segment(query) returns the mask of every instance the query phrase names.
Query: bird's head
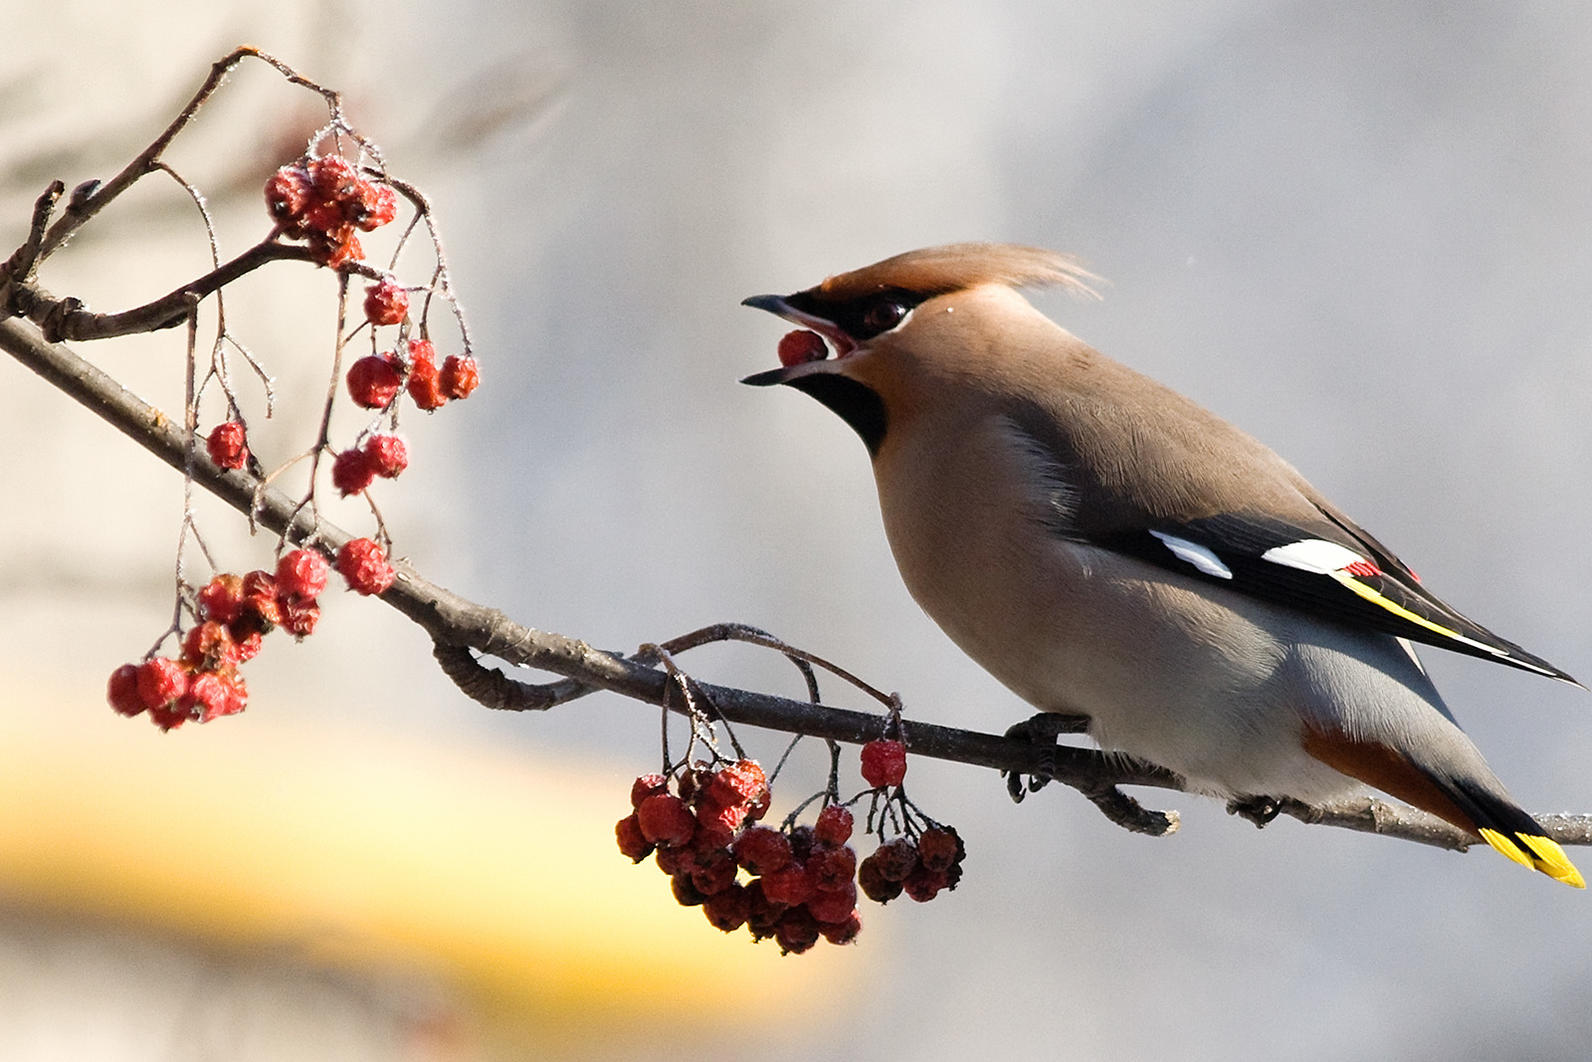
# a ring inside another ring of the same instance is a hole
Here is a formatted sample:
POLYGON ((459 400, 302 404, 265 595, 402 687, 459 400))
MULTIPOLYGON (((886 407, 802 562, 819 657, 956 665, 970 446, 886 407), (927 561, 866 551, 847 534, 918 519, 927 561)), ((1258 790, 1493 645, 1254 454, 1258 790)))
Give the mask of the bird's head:
POLYGON ((809 357, 742 379, 752 386, 787 385, 810 394, 846 421, 860 435, 871 454, 877 454, 893 417, 925 380, 964 378, 981 371, 983 361, 1000 350, 1003 333, 1014 326, 1018 307, 1038 317, 1011 288, 1054 284, 1092 295, 1091 275, 1066 256, 1039 249, 1007 244, 963 243, 910 251, 853 271, 829 277, 816 286, 788 295, 758 295, 743 300, 743 305, 765 310, 823 336, 829 349, 813 348, 809 357))

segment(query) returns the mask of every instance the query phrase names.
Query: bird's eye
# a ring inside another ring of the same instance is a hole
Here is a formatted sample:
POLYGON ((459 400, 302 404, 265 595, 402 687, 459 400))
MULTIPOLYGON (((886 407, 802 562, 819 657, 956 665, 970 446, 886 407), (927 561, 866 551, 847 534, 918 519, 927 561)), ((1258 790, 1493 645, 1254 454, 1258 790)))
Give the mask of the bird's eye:
POLYGON ((908 307, 895 300, 886 300, 875 303, 867 309, 862 320, 867 335, 872 336, 889 330, 899 325, 908 313, 908 307))

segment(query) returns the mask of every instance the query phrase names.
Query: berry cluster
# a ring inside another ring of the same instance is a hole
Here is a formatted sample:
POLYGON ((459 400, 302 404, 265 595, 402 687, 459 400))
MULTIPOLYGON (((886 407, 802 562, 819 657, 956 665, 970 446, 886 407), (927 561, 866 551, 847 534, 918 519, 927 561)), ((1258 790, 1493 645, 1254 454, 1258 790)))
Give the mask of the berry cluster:
MULTIPOLYGON (((202 723, 244 710, 248 691, 238 668, 259 654, 264 636, 279 627, 300 639, 312 633, 320 617, 318 598, 328 583, 328 565, 320 553, 298 548, 281 557, 274 573, 258 569, 241 576, 229 572, 217 576, 197 592, 197 624, 188 630, 177 658, 156 657, 118 667, 109 678, 107 696, 113 710, 130 718, 147 711, 151 721, 167 732, 194 718, 202 723)), ((395 578, 380 546, 367 538, 349 541, 338 554, 337 565, 351 589, 367 594, 383 592, 395 578)))
MULTIPOLYGON (((914 900, 926 901, 957 884, 965 851, 953 828, 927 823, 919 828, 909 815, 902 815, 909 833, 885 843, 860 863, 850 842, 855 822, 847 806, 828 800, 811 826, 786 822, 780 829, 759 824, 772 799, 766 777, 757 762, 745 759, 718 768, 700 762, 668 774, 648 774, 635 779, 631 793, 633 812, 615 825, 619 850, 637 864, 654 852, 657 866, 671 877, 674 896, 682 906, 701 906, 709 923, 727 933, 746 925, 754 940, 774 939, 785 954, 806 952, 822 938, 838 945, 853 942, 861 932, 858 891, 883 904, 905 892, 914 900)), ((894 781, 874 782, 876 798, 899 800, 904 813, 909 806, 897 788, 892 798, 883 787, 898 786, 905 769, 905 748, 899 741, 882 741, 863 761, 888 759, 894 781)))
POLYGON ((333 268, 364 258, 355 230, 369 232, 396 219, 398 207, 396 194, 389 185, 361 178, 357 165, 338 155, 323 155, 278 169, 264 186, 267 208, 286 238, 307 240, 315 261, 333 268))

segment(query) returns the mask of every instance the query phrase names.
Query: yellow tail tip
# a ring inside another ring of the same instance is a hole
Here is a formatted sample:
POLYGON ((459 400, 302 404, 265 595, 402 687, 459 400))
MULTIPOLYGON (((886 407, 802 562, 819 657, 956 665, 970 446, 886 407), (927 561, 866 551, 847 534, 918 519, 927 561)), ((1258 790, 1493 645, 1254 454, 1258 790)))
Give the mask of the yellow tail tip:
POLYGON ((1534 869, 1575 888, 1585 888, 1584 878, 1557 843, 1545 837, 1517 833, 1510 837, 1492 829, 1482 829, 1478 832, 1490 846, 1511 860, 1529 869, 1534 869))

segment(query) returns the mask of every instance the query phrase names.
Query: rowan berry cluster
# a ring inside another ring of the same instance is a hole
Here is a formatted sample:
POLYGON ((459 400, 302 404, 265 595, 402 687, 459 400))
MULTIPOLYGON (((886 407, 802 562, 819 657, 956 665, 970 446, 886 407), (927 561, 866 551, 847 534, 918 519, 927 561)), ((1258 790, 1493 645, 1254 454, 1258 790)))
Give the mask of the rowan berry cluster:
MULTIPOLYGON (((238 669, 260 652, 264 636, 279 628, 301 639, 312 633, 320 619, 319 597, 328 582, 328 562, 316 551, 297 548, 281 556, 274 573, 259 569, 241 576, 231 573, 219 574, 197 592, 193 610, 198 622, 187 631, 178 657, 156 657, 118 667, 109 678, 107 693, 110 706, 128 718, 145 712, 162 731, 169 731, 192 719, 202 723, 245 710, 248 689, 238 669)), ((380 545, 369 539, 354 539, 339 550, 337 565, 351 589, 364 594, 380 593, 392 584, 394 574, 380 545)))
POLYGON ((285 237, 306 240, 317 263, 334 268, 363 258, 363 251, 355 231, 369 232, 396 219, 398 207, 396 194, 388 184, 364 179, 355 164, 338 155, 321 155, 278 169, 266 183, 265 196, 268 209, 285 237))
MULTIPOLYGON (((344 378, 351 399, 362 408, 389 411, 405 391, 418 408, 432 412, 453 399, 466 399, 480 383, 477 361, 468 354, 448 356, 438 367, 433 343, 422 338, 407 341, 407 357, 400 357, 394 349, 355 360, 344 378)), ((408 465, 407 449, 399 437, 388 434, 367 435, 362 445, 346 449, 337 454, 332 469, 333 484, 345 495, 362 492, 379 476, 394 478, 408 465)), ((370 290, 376 291, 385 281, 370 290)))
MULTIPOLYGON (((850 841, 856 821, 850 808, 827 797, 811 826, 788 821, 778 828, 759 824, 772 799, 768 782, 757 762, 745 759, 718 767, 699 762, 670 773, 643 775, 635 780, 631 793, 632 813, 615 824, 619 850, 636 864, 653 854, 658 868, 671 877, 674 896, 682 906, 701 906, 709 923, 728 934, 746 925, 754 940, 774 939, 785 954, 806 952, 821 938, 836 944, 851 943, 861 932, 858 891, 882 904, 904 893, 921 902, 956 884, 965 852, 954 830, 933 823, 922 829, 908 814, 900 820, 913 833, 888 841, 860 864, 850 841)), ((898 788, 905 769, 905 748, 898 740, 865 745, 865 774, 876 798, 899 799, 903 811, 908 807, 898 788), (887 761, 889 782, 875 782, 879 761, 887 761)), ((886 816, 879 816, 881 837, 886 816)))

